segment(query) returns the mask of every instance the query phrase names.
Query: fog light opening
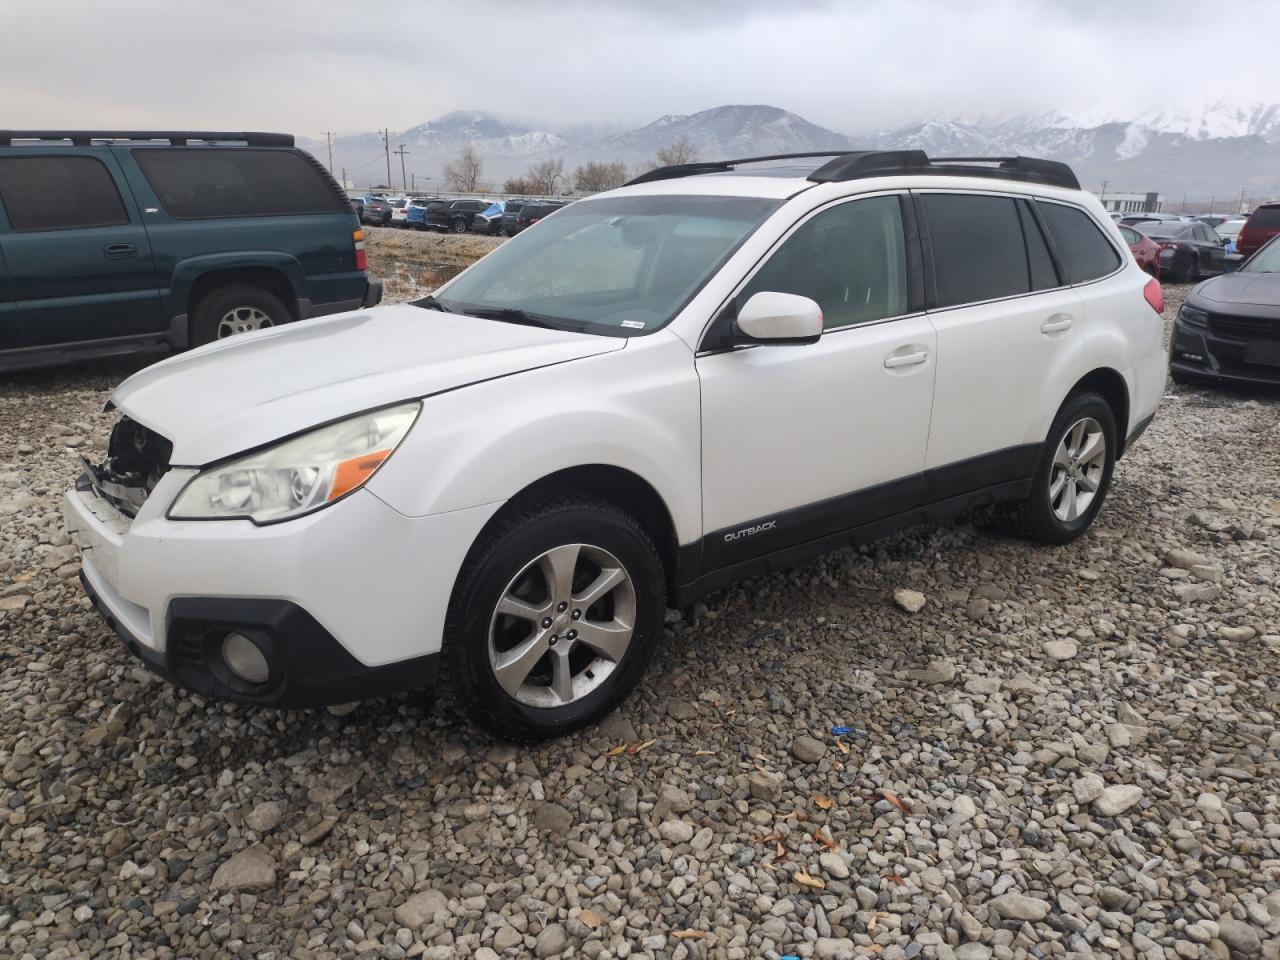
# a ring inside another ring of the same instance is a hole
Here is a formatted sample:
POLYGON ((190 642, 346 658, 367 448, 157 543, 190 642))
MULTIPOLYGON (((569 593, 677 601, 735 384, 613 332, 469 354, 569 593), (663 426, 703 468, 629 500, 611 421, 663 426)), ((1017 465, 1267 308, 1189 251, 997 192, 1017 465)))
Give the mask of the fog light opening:
POLYGON ((266 656, 256 643, 248 637, 238 632, 230 632, 223 638, 221 651, 223 660, 232 674, 239 679, 249 683, 258 684, 264 683, 269 679, 270 669, 266 656))

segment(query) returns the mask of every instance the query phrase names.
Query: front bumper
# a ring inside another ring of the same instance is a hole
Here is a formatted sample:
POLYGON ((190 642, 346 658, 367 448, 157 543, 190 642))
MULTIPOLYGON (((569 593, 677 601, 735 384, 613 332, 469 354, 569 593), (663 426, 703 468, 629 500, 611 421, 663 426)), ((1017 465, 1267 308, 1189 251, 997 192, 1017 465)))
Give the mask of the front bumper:
POLYGON ((467 551, 499 503, 414 519, 402 515, 365 489, 324 510, 283 523, 260 527, 248 521, 169 521, 163 513, 196 470, 173 468, 162 478, 132 521, 86 486, 66 492, 62 505, 67 529, 80 548, 85 591, 131 652, 162 676, 205 695, 272 706, 293 707, 342 702, 423 686, 432 681, 452 587, 467 551), (266 685, 247 685, 232 676, 221 659, 221 638, 233 631, 245 634, 263 651, 272 669, 266 685))
POLYGON ((1247 340, 1220 336, 1213 331, 1212 326, 1194 326, 1176 319, 1172 332, 1170 344, 1170 370, 1188 376, 1251 384, 1280 384, 1280 365, 1259 364, 1246 360, 1247 340))

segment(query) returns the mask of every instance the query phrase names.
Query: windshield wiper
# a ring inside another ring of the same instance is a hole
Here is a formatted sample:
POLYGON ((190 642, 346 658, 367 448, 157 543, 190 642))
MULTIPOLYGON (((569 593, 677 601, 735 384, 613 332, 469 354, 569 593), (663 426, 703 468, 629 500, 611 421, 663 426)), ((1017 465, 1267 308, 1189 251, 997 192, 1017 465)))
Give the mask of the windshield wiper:
POLYGON ((491 319, 523 325, 552 329, 563 330, 564 326, 545 317, 516 308, 467 308, 466 313, 472 316, 485 319, 491 319))
POLYGON ((428 295, 424 297, 412 302, 412 305, 428 309, 452 313, 457 312, 452 310, 441 302, 433 295, 428 295))

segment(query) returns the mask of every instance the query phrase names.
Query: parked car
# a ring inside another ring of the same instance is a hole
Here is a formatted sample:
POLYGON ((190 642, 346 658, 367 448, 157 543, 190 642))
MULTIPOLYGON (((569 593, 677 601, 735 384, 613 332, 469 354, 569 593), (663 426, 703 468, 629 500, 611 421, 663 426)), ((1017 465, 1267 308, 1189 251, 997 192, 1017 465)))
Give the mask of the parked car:
POLYGON ((1216 233, 1222 238, 1224 245, 1224 265, 1227 270, 1232 270, 1237 268, 1244 258, 1238 251, 1238 237, 1242 228, 1247 221, 1243 218, 1233 218, 1220 223, 1214 228, 1216 233))
POLYGON ((1207 214, 1202 215, 1195 215, 1191 217, 1192 220, 1203 223, 1210 227, 1215 228, 1220 224, 1229 219, 1227 215, 1207 214))
POLYGON ((479 260, 428 298, 230 343, 135 373, 110 395, 120 415, 107 454, 64 498, 67 526, 80 545, 84 587, 133 654, 162 676, 205 695, 276 707, 348 701, 429 685, 494 735, 522 741, 554 736, 595 721, 636 686, 662 634, 665 613, 724 585, 977 506, 1000 505, 1011 527, 1042 543, 1066 544, 1087 531, 1104 503, 1115 464, 1152 420, 1166 384, 1161 285, 1138 269, 1104 211, 1064 164, 1040 160, 935 163, 918 151, 844 154, 790 176, 754 175, 749 161, 659 168, 608 194, 575 202, 479 260))
POLYGON ((505 210, 505 201, 496 201, 475 215, 472 221, 471 228, 473 232, 489 235, 497 235, 500 231, 505 210))
POLYGON ((506 200, 499 231, 502 235, 509 237, 514 235, 514 226, 517 217, 524 204, 530 202, 522 199, 506 200))
POLYGON ((424 226, 429 229, 435 229, 458 233, 467 232, 471 227, 474 217, 490 205, 490 201, 473 199, 461 199, 440 203, 433 203, 428 206, 425 212, 424 226))
POLYGON ((1189 293, 1175 320, 1170 352, 1170 373, 1175 382, 1184 383, 1204 380, 1280 384, 1280 238, 1273 237, 1231 273, 1205 281, 1189 293))
POLYGON ((1136 228, 1122 225, 1118 229, 1128 245, 1135 260, 1144 271, 1156 277, 1160 277, 1160 246, 1136 228))
POLYGON ((509 235, 514 236, 545 217, 567 205, 562 201, 535 201, 523 204, 509 230, 509 235))
POLYGON ((1130 226, 1136 226, 1144 223, 1173 221, 1186 222, 1186 218, 1176 215, 1157 212, 1126 214, 1119 219, 1119 224, 1130 226))
POLYGON ((364 208, 362 222, 380 226, 390 226, 393 208, 391 201, 384 197, 365 197, 364 208))
POLYGON ((390 226, 407 227, 415 226, 415 220, 411 219, 410 215, 415 208, 425 209, 434 198, 411 197, 402 198, 392 201, 392 206, 390 226))
POLYGON ((1237 252, 1243 257, 1248 257, 1280 232, 1280 202, 1264 204, 1254 210, 1237 236, 1237 252))
POLYGON ((1142 224, 1137 228, 1159 246, 1160 276, 1172 282, 1186 283, 1200 280, 1203 276, 1219 274, 1225 271, 1225 251, 1221 240, 1210 226, 1194 221, 1162 221, 1142 224))
POLYGON ((142 351, 183 349, 238 333, 377 303, 382 288, 366 278, 363 235, 348 199, 326 170, 286 135, 182 132, 148 134, 146 139, 111 131, 0 131, 0 319, 0 369, 6 370, 142 351))
POLYGON ((364 202, 363 198, 348 198, 354 212, 359 220, 363 223, 364 215, 364 202))

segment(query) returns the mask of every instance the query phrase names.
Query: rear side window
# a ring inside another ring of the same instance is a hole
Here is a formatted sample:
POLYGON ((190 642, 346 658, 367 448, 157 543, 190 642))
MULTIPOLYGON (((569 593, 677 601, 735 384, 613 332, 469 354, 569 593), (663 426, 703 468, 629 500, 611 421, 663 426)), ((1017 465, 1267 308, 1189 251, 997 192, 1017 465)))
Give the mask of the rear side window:
POLYGON ((1042 231, 1026 202, 1017 202, 1018 210, 1028 254, 1031 288, 1034 292, 1058 287, 1060 283, 1050 252, 1042 231))
POLYGON ((1017 203, 1013 198, 956 194, 921 194, 920 198, 924 207, 933 256, 937 306, 944 307, 995 299, 1026 293, 1031 290, 1029 265, 1017 203))
POLYGON ((178 219, 200 219, 346 212, 346 205, 339 200, 333 188, 305 158, 294 152, 283 150, 257 150, 245 148, 146 148, 133 150, 134 157, 168 213, 178 219))
POLYGON ((1257 208, 1247 221, 1248 228, 1280 228, 1280 205, 1274 206, 1264 206, 1257 208))
POLYGON ((25 156, 0 159, 0 198, 14 232, 23 232, 128 225, 129 217, 113 178, 104 164, 96 158, 81 156, 25 156))
POLYGON ((1091 217, 1081 209, 1056 203, 1037 201, 1039 209, 1056 246, 1068 283, 1082 283, 1110 274, 1121 265, 1119 255, 1091 217))

